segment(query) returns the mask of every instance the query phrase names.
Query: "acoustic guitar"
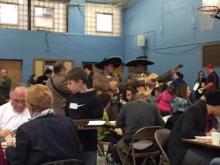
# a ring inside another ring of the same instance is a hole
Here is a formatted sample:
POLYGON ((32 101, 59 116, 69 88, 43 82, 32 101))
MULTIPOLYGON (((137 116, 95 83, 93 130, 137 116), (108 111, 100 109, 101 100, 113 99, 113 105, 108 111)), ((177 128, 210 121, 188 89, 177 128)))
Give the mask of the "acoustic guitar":
POLYGON ((136 83, 135 85, 138 91, 138 93, 142 93, 146 96, 149 96, 155 88, 159 88, 164 84, 172 80, 172 75, 179 69, 183 67, 183 65, 179 64, 178 65, 168 71, 163 74, 159 75, 156 73, 151 73, 147 76, 138 78, 135 83, 136 83))

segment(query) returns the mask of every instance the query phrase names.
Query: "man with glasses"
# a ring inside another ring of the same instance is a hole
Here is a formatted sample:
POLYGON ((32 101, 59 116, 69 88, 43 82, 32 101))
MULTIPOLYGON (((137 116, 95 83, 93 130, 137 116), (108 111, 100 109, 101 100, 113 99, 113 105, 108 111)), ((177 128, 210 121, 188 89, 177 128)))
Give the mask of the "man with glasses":
POLYGON ((7 103, 0 106, 0 130, 8 129, 13 131, 17 129, 20 125, 26 122, 30 119, 30 115, 28 110, 26 106, 25 99, 26 87, 21 84, 19 84, 13 87, 10 93, 10 101, 7 103))

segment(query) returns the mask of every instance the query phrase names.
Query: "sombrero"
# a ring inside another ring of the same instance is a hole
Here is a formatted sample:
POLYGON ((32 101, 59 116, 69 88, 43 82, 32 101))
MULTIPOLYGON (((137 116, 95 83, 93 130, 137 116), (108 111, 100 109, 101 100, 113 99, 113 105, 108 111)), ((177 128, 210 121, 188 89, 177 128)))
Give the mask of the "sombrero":
POLYGON ((125 65, 129 67, 131 66, 135 66, 134 67, 140 64, 141 65, 145 66, 148 65, 152 65, 155 63, 147 59, 147 56, 141 56, 137 57, 137 58, 130 61, 125 65))
POLYGON ((121 57, 115 56, 111 56, 113 57, 107 57, 105 58, 100 62, 94 65, 98 68, 101 69, 103 69, 105 65, 112 64, 113 64, 114 68, 118 68, 122 63, 122 61, 121 57))

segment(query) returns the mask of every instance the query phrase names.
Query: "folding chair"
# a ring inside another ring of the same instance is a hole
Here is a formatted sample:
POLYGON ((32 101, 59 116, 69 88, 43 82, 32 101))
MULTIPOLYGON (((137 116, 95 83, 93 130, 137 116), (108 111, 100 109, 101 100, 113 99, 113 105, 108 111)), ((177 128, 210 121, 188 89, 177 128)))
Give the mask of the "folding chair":
POLYGON ((155 139, 162 153, 161 153, 160 157, 160 161, 159 165, 168 165, 170 164, 169 159, 165 151, 165 148, 167 144, 169 138, 170 132, 170 130, 168 129, 162 128, 164 129, 160 129, 155 132, 155 139))
POLYGON ((148 160, 152 160, 153 163, 156 164, 156 157, 159 157, 160 153, 161 153, 160 150, 157 145, 154 137, 155 131, 161 128, 162 127, 156 126, 152 126, 148 127, 144 127, 140 129, 133 135, 131 143, 129 144, 130 146, 126 156, 124 160, 123 159, 123 164, 126 165, 126 161, 129 155, 130 156, 131 156, 133 160, 133 165, 136 165, 136 158, 144 158, 143 162, 147 162, 148 160))

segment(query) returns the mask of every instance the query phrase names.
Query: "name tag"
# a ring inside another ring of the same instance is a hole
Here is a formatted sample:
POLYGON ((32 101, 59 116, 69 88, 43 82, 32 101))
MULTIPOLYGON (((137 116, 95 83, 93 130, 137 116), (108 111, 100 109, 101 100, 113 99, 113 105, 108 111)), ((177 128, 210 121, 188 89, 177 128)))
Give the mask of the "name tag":
POLYGON ((70 103, 69 108, 70 109, 78 109, 78 104, 76 103, 70 103))

